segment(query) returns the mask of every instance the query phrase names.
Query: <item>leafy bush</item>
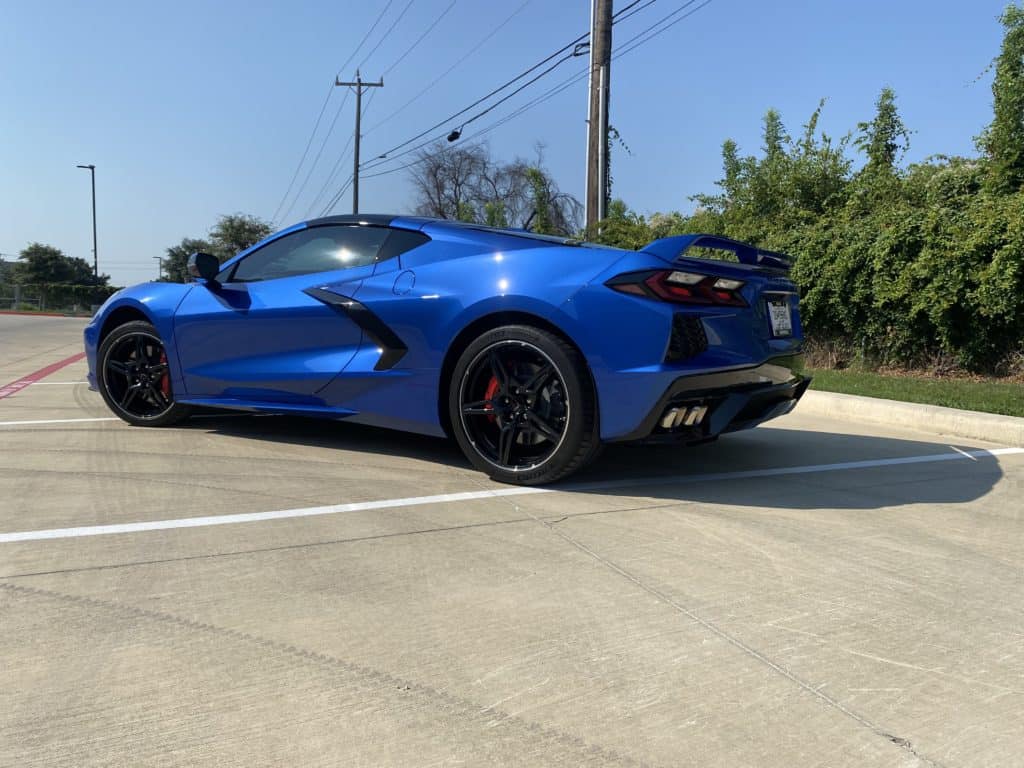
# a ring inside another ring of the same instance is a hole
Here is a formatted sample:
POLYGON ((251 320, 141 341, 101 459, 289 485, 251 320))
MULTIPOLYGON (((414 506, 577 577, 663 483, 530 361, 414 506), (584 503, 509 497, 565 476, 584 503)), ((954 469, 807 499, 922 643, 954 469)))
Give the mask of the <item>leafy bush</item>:
POLYGON ((635 249, 658 237, 693 232, 721 234, 794 256, 793 278, 801 288, 804 325, 819 349, 852 351, 868 362, 903 366, 956 365, 979 371, 1000 371, 1019 364, 1024 346, 1024 108, 1024 11, 1012 5, 1001 18, 1006 32, 996 66, 993 121, 978 141, 983 154, 977 158, 937 156, 904 169, 899 165, 910 135, 899 116, 893 91, 883 89, 873 119, 837 141, 817 132, 821 103, 796 139, 790 138, 778 113, 769 109, 764 124, 761 156, 741 156, 734 141, 723 143, 723 173, 718 194, 695 196, 698 207, 693 214, 655 214, 647 219, 615 200, 597 240, 635 249), (848 155, 852 145, 864 155, 863 165, 856 171, 848 155))

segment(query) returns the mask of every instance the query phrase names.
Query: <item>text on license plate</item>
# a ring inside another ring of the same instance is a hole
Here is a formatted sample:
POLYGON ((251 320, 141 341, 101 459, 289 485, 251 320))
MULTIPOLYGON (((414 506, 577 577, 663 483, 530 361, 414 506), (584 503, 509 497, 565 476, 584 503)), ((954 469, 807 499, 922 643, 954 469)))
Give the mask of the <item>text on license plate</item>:
POLYGON ((784 297, 768 298, 768 310, 771 332, 774 337, 788 337, 792 335, 792 318, 788 299, 784 297))

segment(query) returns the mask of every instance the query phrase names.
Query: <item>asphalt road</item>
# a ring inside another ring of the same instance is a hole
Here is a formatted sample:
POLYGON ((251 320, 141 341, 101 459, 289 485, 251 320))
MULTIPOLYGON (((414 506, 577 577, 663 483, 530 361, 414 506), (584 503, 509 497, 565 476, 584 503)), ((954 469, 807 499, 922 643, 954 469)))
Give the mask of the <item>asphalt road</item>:
MULTIPOLYGON (((182 765, 253 766, 1007 766, 1024 764, 1024 454, 912 432, 792 416, 698 449, 614 448, 571 485, 530 493, 492 483, 471 469, 448 442, 343 424, 274 417, 210 416, 173 429, 138 429, 112 419, 77 361, 0 400, 0 766, 182 765)), ((0 387, 79 351, 82 320, 0 316, 0 387)))

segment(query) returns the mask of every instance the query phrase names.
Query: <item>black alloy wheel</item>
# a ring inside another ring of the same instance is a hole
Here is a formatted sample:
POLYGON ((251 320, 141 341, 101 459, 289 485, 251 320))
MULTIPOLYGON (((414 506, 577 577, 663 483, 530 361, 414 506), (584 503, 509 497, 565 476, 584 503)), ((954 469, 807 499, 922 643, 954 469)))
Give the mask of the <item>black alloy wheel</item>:
POLYGON ((120 418, 134 425, 163 426, 178 422, 189 415, 191 408, 174 402, 170 382, 170 373, 165 348, 156 330, 150 323, 134 321, 115 328, 101 345, 98 356, 97 377, 101 393, 108 405, 120 418))
POLYGON ((451 388, 450 407, 455 437, 472 463, 499 481, 523 484, 550 482, 572 472, 592 458, 597 441, 595 409, 589 374, 577 351, 558 336, 529 326, 509 326, 485 333, 465 351, 456 366, 451 388))

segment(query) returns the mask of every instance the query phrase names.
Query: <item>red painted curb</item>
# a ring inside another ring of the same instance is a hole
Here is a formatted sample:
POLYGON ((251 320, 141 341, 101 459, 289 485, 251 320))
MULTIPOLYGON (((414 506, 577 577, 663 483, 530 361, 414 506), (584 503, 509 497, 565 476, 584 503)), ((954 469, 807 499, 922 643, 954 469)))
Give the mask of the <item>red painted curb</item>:
POLYGON ((27 375, 11 383, 0 388, 0 400, 15 394, 30 385, 71 364, 79 361, 85 357, 85 353, 82 352, 50 365, 27 375))

